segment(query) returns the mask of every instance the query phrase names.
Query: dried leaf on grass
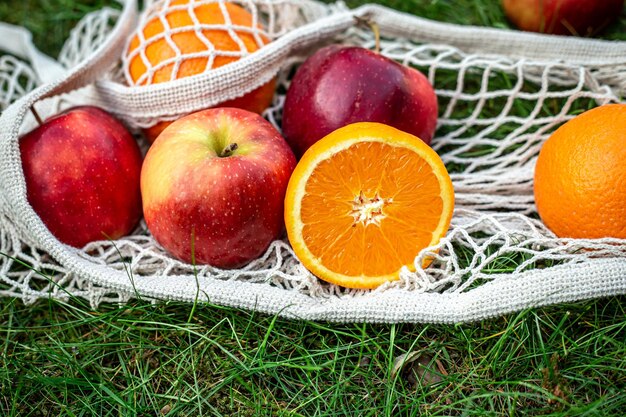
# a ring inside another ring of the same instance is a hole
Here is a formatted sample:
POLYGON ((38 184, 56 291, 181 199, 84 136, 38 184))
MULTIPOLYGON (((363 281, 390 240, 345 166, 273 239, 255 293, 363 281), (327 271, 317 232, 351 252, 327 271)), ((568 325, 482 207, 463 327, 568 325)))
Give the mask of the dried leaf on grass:
POLYGON ((568 395, 566 387, 564 386, 564 382, 560 374, 559 366, 560 356, 556 353, 551 356, 549 367, 541 369, 543 378, 542 387, 555 396, 548 399, 548 404, 553 405, 559 403, 559 400, 563 400, 567 399, 568 395))
POLYGON ((443 376, 449 375, 439 359, 435 359, 430 355, 417 350, 400 355, 395 358, 391 374, 391 379, 395 379, 396 376, 404 377, 406 381, 412 385, 418 385, 427 386, 440 383, 443 376))

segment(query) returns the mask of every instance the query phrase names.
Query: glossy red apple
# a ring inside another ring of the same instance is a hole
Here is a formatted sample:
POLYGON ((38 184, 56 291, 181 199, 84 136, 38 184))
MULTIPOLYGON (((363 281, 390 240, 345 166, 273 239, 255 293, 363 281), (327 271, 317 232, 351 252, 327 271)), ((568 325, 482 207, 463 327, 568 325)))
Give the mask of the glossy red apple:
POLYGON ((26 181, 28 201, 54 236, 64 243, 77 247, 81 247, 93 241, 119 238, 131 232, 141 218, 141 200, 139 184, 142 156, 136 141, 121 123, 107 112, 95 107, 77 107, 50 119, 21 139, 20 146, 23 169, 26 181))
POLYGON ((567 35, 590 36, 599 32, 619 16, 623 8, 624 0, 503 0, 503 6, 508 19, 517 27, 523 30, 550 34, 567 35))
POLYGON ((358 122, 377 122, 386 124, 417 136, 425 142, 430 143, 436 127, 438 108, 435 92, 426 77, 417 70, 404 66, 377 53, 363 48, 332 45, 319 50, 300 66, 289 87, 284 105, 282 127, 285 137, 297 156, 301 156, 310 146, 326 135, 343 126, 358 122))
POLYGON ((174 256, 186 262, 208 264, 222 268, 238 267, 258 257, 266 250, 270 243, 281 235, 284 229, 283 208, 287 184, 295 165, 295 157, 287 144, 274 127, 259 115, 237 108, 215 108, 191 114, 174 122, 161 133, 149 150, 142 169, 141 186, 145 219, 149 229, 156 240, 174 256))

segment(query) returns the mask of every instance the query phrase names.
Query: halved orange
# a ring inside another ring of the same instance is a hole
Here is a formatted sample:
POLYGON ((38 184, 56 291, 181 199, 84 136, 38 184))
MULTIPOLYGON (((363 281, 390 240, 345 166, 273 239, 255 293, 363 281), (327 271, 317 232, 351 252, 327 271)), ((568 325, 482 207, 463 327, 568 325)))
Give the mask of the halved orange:
POLYGON ((294 171, 288 186, 285 203, 285 218, 288 237, 296 255, 306 268, 325 281, 349 288, 370 289, 397 278, 404 265, 414 272, 414 260, 422 249, 437 244, 449 228, 454 205, 454 191, 448 172, 437 153, 415 136, 380 123, 355 123, 335 131, 313 145, 304 155, 294 171))

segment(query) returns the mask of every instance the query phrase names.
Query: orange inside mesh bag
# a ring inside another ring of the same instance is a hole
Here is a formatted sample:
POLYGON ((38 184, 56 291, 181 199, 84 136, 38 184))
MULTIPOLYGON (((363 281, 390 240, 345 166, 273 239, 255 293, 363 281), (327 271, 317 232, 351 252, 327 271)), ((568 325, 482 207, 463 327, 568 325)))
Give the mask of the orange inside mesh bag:
MULTIPOLYGON (((163 0, 155 3, 144 12, 138 28, 131 38, 124 60, 124 69, 127 82, 131 85, 146 85, 160 83, 200 74, 233 62, 256 51, 269 42, 269 38, 259 20, 258 11, 254 9, 249 11, 234 3, 221 1, 193 0, 163 0)), ((275 88, 275 78, 269 82, 243 96, 219 104, 224 107, 237 107, 257 113, 261 113, 271 104, 275 88)), ((160 122, 145 130, 146 136, 151 143, 171 122, 160 122)))

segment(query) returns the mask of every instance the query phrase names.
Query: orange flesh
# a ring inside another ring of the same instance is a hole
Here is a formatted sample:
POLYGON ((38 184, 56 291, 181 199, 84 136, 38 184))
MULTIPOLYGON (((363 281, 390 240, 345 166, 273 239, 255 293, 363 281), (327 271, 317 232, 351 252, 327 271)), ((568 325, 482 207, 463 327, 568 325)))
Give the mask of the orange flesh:
POLYGON ((424 159, 410 149, 381 142, 358 142, 319 163, 309 178, 301 204, 302 235, 309 250, 328 269, 336 273, 351 276, 381 276, 397 273, 402 266, 412 264, 420 249, 429 246, 442 217, 443 203, 439 181, 432 169, 424 159), (370 212, 358 209, 365 207, 372 202, 370 212), (361 194, 365 203, 355 202, 361 194))

